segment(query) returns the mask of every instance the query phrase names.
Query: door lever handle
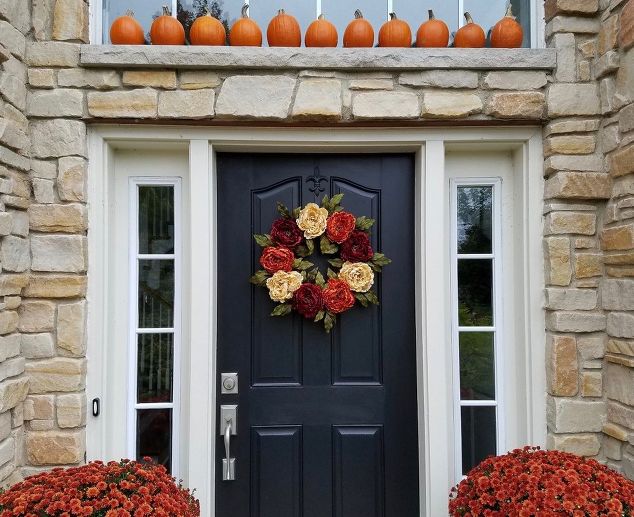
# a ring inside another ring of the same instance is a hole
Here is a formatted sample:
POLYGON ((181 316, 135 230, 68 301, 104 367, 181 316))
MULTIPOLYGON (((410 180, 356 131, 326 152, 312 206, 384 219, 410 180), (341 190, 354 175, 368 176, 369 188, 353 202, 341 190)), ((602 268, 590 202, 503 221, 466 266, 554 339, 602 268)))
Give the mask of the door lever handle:
POLYGON ((224 441, 225 457, 222 461, 223 473, 223 481, 231 481, 235 480, 235 469, 236 459, 231 457, 230 448, 231 435, 237 435, 237 405, 222 405, 220 409, 220 433, 224 441))

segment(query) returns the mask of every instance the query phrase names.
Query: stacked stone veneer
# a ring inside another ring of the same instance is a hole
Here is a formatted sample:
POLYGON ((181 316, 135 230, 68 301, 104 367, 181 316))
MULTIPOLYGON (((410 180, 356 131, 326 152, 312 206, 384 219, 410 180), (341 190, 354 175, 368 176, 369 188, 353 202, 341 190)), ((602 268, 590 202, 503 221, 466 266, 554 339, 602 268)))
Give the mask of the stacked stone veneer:
POLYGON ((81 43, 87 43, 88 7, 84 0, 0 0, 0 209, 0 297, 0 481, 11 482, 40 468, 84 462, 86 407, 84 388, 86 371, 86 234, 88 227, 86 208, 87 123, 111 121, 163 123, 265 122, 276 126, 298 122, 344 126, 350 123, 398 122, 423 125, 432 122, 479 124, 517 122, 544 126, 545 178, 544 242, 546 273, 548 411, 549 445, 605 460, 634 478, 634 144, 634 0, 547 0, 547 45, 557 48, 557 69, 480 69, 400 71, 389 67, 374 70, 208 67, 192 71, 183 66, 139 70, 147 58, 142 48, 128 65, 88 68, 80 66, 81 43))

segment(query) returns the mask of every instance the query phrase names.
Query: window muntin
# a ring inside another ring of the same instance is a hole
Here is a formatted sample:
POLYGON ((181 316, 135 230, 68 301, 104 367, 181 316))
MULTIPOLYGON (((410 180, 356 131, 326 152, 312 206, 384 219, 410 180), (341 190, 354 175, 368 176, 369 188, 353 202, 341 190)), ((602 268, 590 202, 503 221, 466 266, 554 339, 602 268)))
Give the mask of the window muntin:
POLYGON ((452 348, 454 360, 454 416, 456 423, 456 473, 464 475, 487 456, 496 454, 501 444, 502 407, 501 368, 501 308, 498 299, 501 261, 500 206, 501 185, 499 180, 457 179, 451 181, 451 213, 452 235, 451 251, 452 321, 452 348))
POLYGON ((154 180, 143 178, 131 180, 131 212, 133 216, 130 237, 131 307, 129 394, 132 398, 129 407, 129 442, 132 456, 138 459, 149 457, 166 467, 174 475, 177 467, 180 377, 180 270, 181 230, 179 224, 180 180, 154 180))

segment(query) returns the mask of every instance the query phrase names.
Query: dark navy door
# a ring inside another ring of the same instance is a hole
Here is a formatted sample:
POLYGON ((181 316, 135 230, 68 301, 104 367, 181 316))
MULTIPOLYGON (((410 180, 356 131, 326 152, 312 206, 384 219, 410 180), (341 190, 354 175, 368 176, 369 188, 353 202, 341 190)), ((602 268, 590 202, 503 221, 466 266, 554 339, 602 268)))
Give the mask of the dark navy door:
POLYGON ((415 331, 414 160, 412 155, 226 154, 217 156, 218 200, 218 294, 218 354, 217 419, 221 404, 238 404, 237 435, 231 439, 231 456, 236 458, 236 481, 222 481, 223 440, 216 429, 216 516, 221 517, 415 517, 419 515, 418 448, 415 331), (344 192, 343 207, 352 213, 377 219, 372 234, 373 245, 394 261, 376 278, 380 306, 365 309, 358 306, 340 316, 330 335, 320 326, 295 314, 277 319, 269 315, 273 307, 265 289, 253 287, 247 280, 258 267, 260 251, 251 234, 268 232, 277 215, 276 202, 294 207, 344 192), (221 394, 220 377, 221 372, 239 372, 239 395, 221 394))

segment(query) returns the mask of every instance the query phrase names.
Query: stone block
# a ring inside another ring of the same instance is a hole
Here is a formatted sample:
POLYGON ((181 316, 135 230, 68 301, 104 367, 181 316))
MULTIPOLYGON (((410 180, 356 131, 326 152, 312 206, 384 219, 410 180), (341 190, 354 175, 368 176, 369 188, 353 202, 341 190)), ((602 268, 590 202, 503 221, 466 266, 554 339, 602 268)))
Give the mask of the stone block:
POLYGON ((342 113, 342 93, 340 81, 335 79, 318 79, 309 79, 301 81, 296 95, 292 110, 292 116, 297 119, 324 120, 337 120, 341 119, 342 113))
POLYGON ((562 398, 548 397, 547 410, 547 418, 549 426, 555 433, 574 433, 601 432, 605 419, 606 404, 602 401, 588 401, 562 398))
POLYGON ((610 199, 612 192, 612 183, 609 175, 604 173, 564 171, 555 174, 546 180, 545 189, 545 199, 551 199, 555 198, 564 199, 610 199))
POLYGON ((27 89, 25 83, 15 76, 6 72, 0 72, 0 93, 4 99, 5 99, 20 111, 24 110, 26 106, 27 89))
POLYGON ((570 243, 569 239, 565 237, 551 237, 544 239, 544 251, 546 278, 547 284, 559 286, 565 286, 569 285, 572 277, 570 243))
POLYGON ((88 4, 83 0, 56 0, 53 16, 52 36, 54 40, 69 41, 69 40, 80 41, 84 43, 89 43, 89 19, 88 4))
POLYGON ((57 332, 57 346, 67 351, 76 356, 81 356, 85 355, 86 347, 85 333, 86 311, 86 301, 74 302, 76 303, 62 304, 58 305, 57 332))
POLYGON ((618 70, 620 61, 619 55, 617 51, 608 51, 608 52, 596 60, 593 67, 595 80, 597 78, 601 78, 618 70))
POLYGON ((547 449, 552 450, 557 450, 581 456, 594 456, 598 454, 600 449, 600 443, 596 434, 586 433, 588 434, 548 434, 547 449))
POLYGON ((634 408, 622 405, 622 404, 612 401, 608 401, 607 406, 607 417, 609 421, 628 428, 630 429, 634 429, 634 408))
POLYGON ((547 78, 545 72, 539 71, 496 71, 487 73, 484 79, 484 86, 491 89, 514 90, 535 90, 543 88, 547 83, 547 78))
POLYGON ((122 83, 119 75, 116 71, 104 70, 89 70, 81 68, 72 68, 70 69, 61 69, 58 73, 58 86, 63 87, 90 88, 100 90, 107 90, 119 87, 122 83))
MULTIPOLYGON (((547 23, 545 31, 547 39, 553 34, 562 33, 585 34, 597 34, 599 31, 601 26, 599 18, 594 18, 575 16, 556 16, 547 23)), ((569 0, 574 2, 577 0, 569 0)))
POLYGON ((553 117, 580 115, 596 115, 600 114, 600 105, 597 84, 574 83, 568 84, 560 83, 550 84, 548 91, 548 116, 553 117))
POLYGON ((603 271, 603 266, 602 255, 593 253, 581 253, 575 255, 574 262, 574 267, 575 277, 579 279, 596 277, 601 275, 603 271))
POLYGON ((603 230, 601 234, 601 246, 604 251, 626 250, 634 249, 634 224, 627 224, 625 225, 617 226, 603 230))
POLYGON ((30 173, 33 177, 47 179, 55 179, 57 175, 57 161, 46 161, 42 160, 32 159, 31 162, 31 171, 30 173))
POLYGON ((52 334, 48 333, 41 333, 39 334, 23 334, 21 346, 23 355, 28 359, 40 359, 53 357, 55 353, 55 344, 52 334))
POLYGON ((294 78, 277 75, 269 75, 257 76, 241 75, 228 77, 223 84, 216 105, 216 114, 221 117, 232 118, 272 119, 274 120, 287 119, 296 82, 294 78))
POLYGON ((15 456, 16 449, 15 445, 15 441, 13 437, 9 437, 0 443, 0 466, 4 466, 9 462, 14 460, 15 456))
POLYGON ((620 105, 624 105, 634 100, 634 90, 631 85, 634 84, 634 49, 630 47, 630 49, 620 54, 620 66, 616 76, 616 88, 619 104, 620 105))
POLYGON ((55 88, 55 71, 52 69, 32 68, 28 70, 28 80, 30 85, 35 88, 55 88))
POLYGON ((28 281, 28 275, 24 274, 4 274, 0 276, 0 296, 15 295, 19 295, 23 287, 27 285, 28 281))
POLYGON ((602 383, 603 381, 603 377, 601 372, 594 371, 592 372, 583 372, 581 379, 581 393, 582 397, 592 398, 593 397, 601 397, 603 393, 602 383))
POLYGON ((399 84, 407 86, 419 87, 455 88, 474 89, 478 87, 478 73, 476 72, 461 70, 427 70, 418 72, 405 72, 401 73, 398 80, 399 84))
POLYGON ((22 295, 27 298, 69 298, 82 297, 86 295, 87 281, 87 277, 78 275, 50 274, 45 275, 30 275, 28 284, 24 289, 22 295))
POLYGON ((567 120, 556 120, 552 121, 545 127, 544 136, 549 136, 553 134, 561 134, 585 132, 593 132, 598 130, 600 126, 599 119, 569 119, 567 120))
POLYGON ((629 0, 623 9, 620 16, 619 45, 622 49, 627 49, 633 45, 634 45, 634 0, 629 0))
POLYGON ((15 377, 23 373, 24 371, 25 358, 20 356, 5 360, 0 366, 0 381, 4 380, 11 377, 15 377))
POLYGON ((0 383, 0 413, 3 413, 8 410, 12 409, 25 400, 29 390, 29 381, 28 377, 16 378, 8 379, 0 383))
POLYGON ((8 22, 2 20, 0 23, 0 44, 19 59, 23 59, 25 55, 26 45, 26 39, 23 33, 18 30, 8 22))
POLYGON ((589 289, 579 289, 547 288, 545 291, 545 308, 551 310, 592 310, 597 308, 597 295, 596 291, 589 289))
MULTIPOLYGON (((393 79, 354 79, 349 81, 348 85, 348 89, 352 91, 361 90, 359 91, 370 90, 394 90, 394 84, 393 79)), ((401 78, 407 74, 407 73, 401 75, 401 78)), ((413 76, 417 76, 416 72, 413 76)))
POLYGON ((31 420, 35 419, 40 420, 50 420, 54 418, 55 414, 55 409, 54 396, 50 395, 30 395, 25 401, 25 420, 31 420))
POLYGON ((91 116, 101 118, 154 118, 157 116, 158 104, 158 92, 147 88, 124 91, 102 92, 90 92, 87 97, 88 111, 91 116))
POLYGON ((610 172, 613 177, 618 177, 634 173, 634 144, 631 144, 626 147, 617 151, 612 155, 610 165, 610 172))
POLYGON ((631 104, 621 110, 619 114, 619 123, 618 127, 621 132, 625 133, 634 129, 634 104, 631 104))
MULTIPOLYGON (((623 442, 616 439, 609 435, 603 436, 603 452, 607 458, 612 459, 617 461, 622 459, 622 448, 623 442)), ((615 425, 613 424, 605 424, 608 425, 615 425)), ((605 426, 604 428, 604 434, 605 432, 605 426)))
POLYGON ((83 390, 85 386, 85 381, 86 365, 85 360, 58 357, 50 359, 27 363, 25 370, 30 380, 30 394, 39 394, 57 392, 73 392, 83 390))
POLYGON ((71 157, 63 157, 59 159, 59 163, 57 181, 57 190, 60 199, 64 201, 86 201, 86 160, 82 158, 69 156, 71 157))
POLYGON ((33 196, 36 203, 47 204, 55 203, 56 199, 54 186, 54 182, 51 180, 36 178, 32 179, 33 192, 33 196))
POLYGON ((584 360, 600 359, 604 357, 605 349, 605 340, 603 336, 579 336, 577 339, 577 346, 580 357, 584 360))
POLYGON ((634 369, 609 362, 606 365, 606 393, 608 398, 630 406, 634 406, 634 369))
POLYGON ((31 237, 32 271, 55 272, 84 272, 86 269, 86 238, 81 236, 45 235, 35 235, 31 237))
POLYGON ((603 157, 599 155, 554 155, 547 158, 544 165, 545 174, 549 175, 559 171, 599 172, 603 170, 603 157))
POLYGON ((604 309, 614 311, 625 311, 634 310, 634 280, 622 279, 611 279, 607 278, 603 280, 601 291, 602 304, 604 309))
POLYGON ((545 219, 544 230, 544 235, 563 234, 571 234, 594 235, 596 230, 596 216, 594 213, 574 212, 565 212, 560 211, 548 213, 545 219))
POLYGON ((56 0, 32 0, 32 24, 35 40, 42 41, 50 40, 52 37, 52 27, 53 13, 56 0))
POLYGON ((546 0, 544 7, 546 20, 551 20, 554 16, 563 15, 577 14, 588 15, 593 14, 597 12, 599 8, 599 4, 598 0, 546 0))
POLYGON ((26 60, 29 66, 34 67, 77 67, 79 64, 80 48, 80 44, 61 42, 44 41, 40 42, 33 42, 27 43, 27 55, 26 60))
POLYGON ((182 118, 195 119, 210 118, 214 116, 214 110, 215 92, 211 89, 199 89, 197 90, 185 90, 161 92, 159 97, 158 114, 159 118, 182 118))
POLYGON ((491 96, 487 105, 486 113, 497 118, 514 119, 540 119, 544 116, 545 98, 544 93, 536 92, 511 92, 507 93, 496 93, 491 96))
POLYGON ((10 235, 3 238, 0 247, 0 261, 2 265, 2 269, 6 271, 17 272, 22 272, 28 269, 30 264, 29 247, 29 240, 23 238, 10 235))
POLYGON ((47 465, 76 464, 84 461, 85 449, 85 434, 82 429, 77 431, 67 432, 56 431, 32 432, 27 433, 25 446, 28 460, 31 465, 47 465))
POLYGON ((57 397, 57 423, 60 428, 76 428, 85 425, 86 421, 86 396, 83 394, 69 394, 65 395, 61 395, 57 397))
POLYGON ((420 109, 418 96, 412 92, 390 91, 374 91, 370 92, 359 93, 354 96, 352 102, 352 114, 355 119, 413 119, 420 116, 420 109))
POLYGON ((217 72, 203 70, 189 71, 185 70, 180 72, 180 88, 185 90, 202 89, 214 88, 220 85, 222 82, 217 72))
POLYGON ((19 151, 26 149, 30 144, 30 140, 17 123, 7 119, 0 119, 0 143, 19 151))
POLYGON ((573 396, 577 394, 578 390, 577 380, 578 376, 578 368, 576 344, 574 337, 564 336, 551 336, 547 339, 546 358, 546 367, 548 393, 558 396, 573 396))
POLYGON ((576 81, 576 57, 575 36, 571 33, 555 34, 552 38, 551 43, 557 50, 557 67, 554 74, 555 78, 558 82, 566 82, 568 83, 576 81))
POLYGON ((558 332, 569 332, 584 333, 595 332, 605 330, 606 326, 606 317, 604 314, 595 312, 580 312, 560 311, 554 312, 548 311, 546 317, 546 328, 551 331, 558 332))
POLYGON ((0 315, 0 334, 7 334, 13 332, 17 329, 19 318, 17 312, 11 311, 3 311, 0 315))
POLYGON ((39 117, 81 117, 83 114, 83 94, 80 90, 66 89, 57 89, 49 91, 34 91, 29 94, 27 100, 27 112, 30 116, 39 117))
POLYGON ((6 411, 0 415, 0 440, 6 439, 11 433, 11 415, 10 411, 6 411))
POLYGON ((472 114, 480 113, 483 109, 483 105, 482 101, 478 95, 472 93, 454 92, 429 92, 424 94, 422 115, 426 118, 446 119, 467 117, 472 114))
POLYGON ((619 16, 613 15, 602 21, 601 29, 598 36, 597 49, 600 56, 617 47, 617 37, 619 30, 619 16))
POLYGON ((20 318, 18 327, 21 332, 44 332, 54 330, 55 320, 55 311, 56 307, 54 303, 47 301, 24 301, 18 310, 19 318, 20 318))
POLYGON ((609 336, 620 338, 634 338, 634 315, 626 313, 609 313, 607 319, 607 332, 609 336))
POLYGON ((544 152, 545 156, 550 156, 555 154, 576 155, 591 154, 595 152, 596 146, 596 136, 591 134, 589 135, 564 135, 552 136, 546 139, 544 143, 544 152))
POLYGON ((169 89, 174 89, 177 87, 176 72, 174 71, 162 70, 136 70, 132 71, 127 71, 123 72, 123 84, 126 86, 136 86, 169 89))
POLYGON ((83 122, 76 120, 53 119, 49 120, 35 121, 31 123, 32 153, 37 158, 54 158, 72 155, 86 156, 86 127, 83 122))
POLYGON ((620 140, 619 129, 619 125, 614 124, 607 126, 603 127, 599 133, 599 140, 601 149, 604 153, 608 153, 612 151, 618 147, 620 140))
POLYGON ((30 229, 41 232, 54 232, 77 233, 84 232, 87 228, 87 211, 84 205, 77 203, 71 203, 67 204, 33 204, 29 207, 30 229))

